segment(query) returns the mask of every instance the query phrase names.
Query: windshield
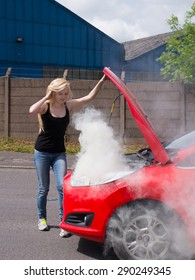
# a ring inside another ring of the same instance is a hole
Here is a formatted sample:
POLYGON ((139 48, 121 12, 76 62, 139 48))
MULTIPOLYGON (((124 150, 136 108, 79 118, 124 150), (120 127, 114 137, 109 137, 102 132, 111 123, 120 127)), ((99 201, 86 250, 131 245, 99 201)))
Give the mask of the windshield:
POLYGON ((194 145, 195 145, 195 131, 193 131, 173 141, 166 146, 165 149, 175 149, 180 150, 188 148, 194 145))

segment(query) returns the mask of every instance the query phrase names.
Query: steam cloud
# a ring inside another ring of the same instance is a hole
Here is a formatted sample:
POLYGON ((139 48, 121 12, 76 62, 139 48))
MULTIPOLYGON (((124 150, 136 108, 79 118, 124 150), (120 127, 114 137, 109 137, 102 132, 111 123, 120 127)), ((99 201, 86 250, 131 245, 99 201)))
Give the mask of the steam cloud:
MULTIPOLYGON (((132 173, 136 170, 131 168, 126 159, 122 156, 120 143, 115 138, 113 129, 108 126, 101 113, 101 112, 91 108, 87 108, 83 112, 75 114, 73 117, 75 128, 81 132, 79 138, 81 149, 72 175, 71 184, 76 186, 83 185, 94 185, 101 184, 120 178, 125 181, 129 177, 124 178, 124 176, 132 173)), ((109 222, 107 240, 104 253, 106 255, 110 249, 111 243, 115 242, 120 244, 120 231, 122 230, 120 220, 129 221, 131 220, 130 216, 142 209, 144 216, 151 217, 156 217, 157 212, 164 216, 162 219, 166 222, 166 226, 172 229, 173 246, 178 253, 178 258, 180 258, 180 254, 185 258, 192 258, 195 248, 187 242, 185 234, 181 229, 181 225, 174 215, 165 208, 154 206, 154 204, 147 204, 146 209, 143 204, 136 203, 133 208, 130 209, 128 205, 126 205, 118 209, 109 222), (113 235, 113 232, 118 232, 118 235, 113 235)), ((168 180, 164 187, 164 197, 163 201, 169 201, 171 205, 175 204, 175 199, 181 206, 182 204, 192 221, 195 216, 195 208, 192 201, 185 201, 186 189, 180 191, 177 195, 171 192, 170 183, 168 180), (189 205, 193 205, 191 210, 189 209, 189 205)), ((142 197, 142 187, 134 182, 132 186, 136 187, 137 197, 142 197)), ((129 191, 131 188, 131 183, 129 181, 129 191)), ((195 228, 192 228, 192 232, 194 235, 195 228)), ((191 182, 193 188, 194 181, 193 179, 191 182)), ((175 255, 168 257, 174 259, 175 255)), ((142 181, 139 176, 138 181, 142 181)), ((153 221, 150 217, 149 221, 153 221)), ((142 163, 137 168, 141 167, 142 163)), ((151 243, 151 248, 154 246, 151 243)))
POLYGON ((111 127, 108 126, 101 113, 101 112, 92 108, 87 108, 84 112, 75 114, 73 117, 73 121, 76 129, 81 131, 79 138, 81 149, 80 153, 78 155, 78 159, 73 173, 72 180, 72 185, 88 185, 92 184, 94 185, 104 183, 110 180, 118 178, 130 173, 131 172, 121 152, 121 148, 119 143, 114 136, 114 132, 111 127))

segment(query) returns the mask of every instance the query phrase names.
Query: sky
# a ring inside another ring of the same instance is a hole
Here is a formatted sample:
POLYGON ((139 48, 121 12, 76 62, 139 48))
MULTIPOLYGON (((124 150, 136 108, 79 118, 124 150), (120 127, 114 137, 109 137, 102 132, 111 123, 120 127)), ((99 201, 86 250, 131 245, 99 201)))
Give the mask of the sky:
POLYGON ((61 4, 88 22, 115 40, 121 43, 123 42, 165 33, 171 31, 167 21, 173 15, 177 16, 182 25, 184 21, 186 11, 191 10, 191 7, 195 0, 56 0, 61 4))

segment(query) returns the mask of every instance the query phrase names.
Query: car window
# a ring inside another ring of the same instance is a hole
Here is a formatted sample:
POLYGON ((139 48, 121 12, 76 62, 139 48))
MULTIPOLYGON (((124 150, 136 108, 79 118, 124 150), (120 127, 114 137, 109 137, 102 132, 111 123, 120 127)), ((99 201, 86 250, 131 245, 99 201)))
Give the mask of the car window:
POLYGON ((193 168, 194 170, 195 166, 195 152, 193 153, 188 156, 183 160, 177 164, 176 165, 177 167, 181 167, 190 169, 193 168))
POLYGON ((166 146, 165 149, 175 149, 180 150, 188 148, 194 145, 195 145, 195 131, 193 131, 173 141, 166 146))

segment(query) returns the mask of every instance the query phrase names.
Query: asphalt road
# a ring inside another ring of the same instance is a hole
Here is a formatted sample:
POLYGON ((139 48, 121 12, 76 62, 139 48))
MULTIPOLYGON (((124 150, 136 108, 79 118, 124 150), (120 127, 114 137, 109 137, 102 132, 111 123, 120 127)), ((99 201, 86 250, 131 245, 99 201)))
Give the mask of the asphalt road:
POLYGON ((51 229, 47 232, 40 232, 37 227, 37 213, 36 204, 37 182, 36 174, 34 169, 0 168, 0 259, 3 260, 58 260, 104 260, 103 249, 100 245, 93 242, 82 239, 76 236, 64 239, 59 237, 58 205, 57 196, 57 192, 55 188, 54 179, 51 171, 51 187, 48 198, 48 223, 51 229))

